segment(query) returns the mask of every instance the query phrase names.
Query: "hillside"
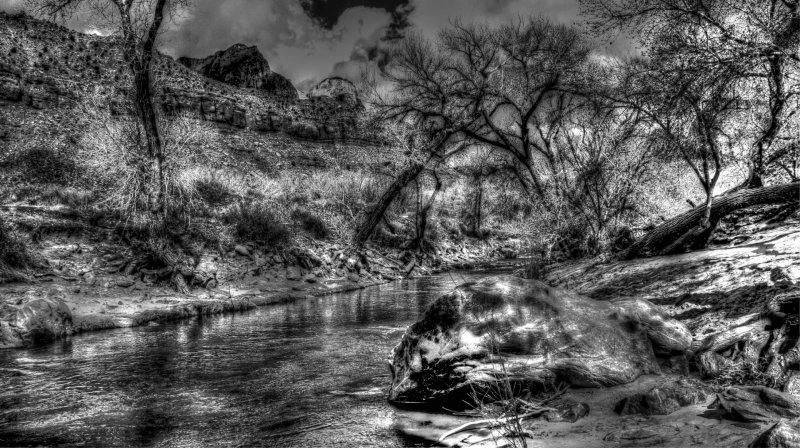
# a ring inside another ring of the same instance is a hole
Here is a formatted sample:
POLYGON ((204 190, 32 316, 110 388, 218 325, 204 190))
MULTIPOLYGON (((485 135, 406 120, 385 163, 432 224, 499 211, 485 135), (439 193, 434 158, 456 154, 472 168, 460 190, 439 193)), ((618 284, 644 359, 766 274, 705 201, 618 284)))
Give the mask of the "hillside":
MULTIPOLYGON (((170 115, 186 113, 208 121, 261 133, 280 132, 303 139, 326 140, 370 139, 360 124, 360 108, 327 96, 301 100, 290 90, 291 82, 269 70, 267 61, 252 47, 234 46, 233 50, 244 48, 244 56, 233 54, 234 60, 219 59, 224 52, 197 62, 196 68, 212 77, 208 78, 163 55, 158 56, 156 74, 159 106, 170 115), (248 58, 257 61, 249 68, 237 65, 248 58), (247 70, 263 71, 248 81, 247 70), (228 67, 218 74, 219 67, 228 67), (260 58, 262 67, 258 68, 260 58)), ((130 80, 113 39, 77 33, 60 26, 23 15, 0 14, 0 100, 19 103, 51 113, 56 109, 72 106, 89 92, 100 93, 109 104, 120 106, 130 80)))

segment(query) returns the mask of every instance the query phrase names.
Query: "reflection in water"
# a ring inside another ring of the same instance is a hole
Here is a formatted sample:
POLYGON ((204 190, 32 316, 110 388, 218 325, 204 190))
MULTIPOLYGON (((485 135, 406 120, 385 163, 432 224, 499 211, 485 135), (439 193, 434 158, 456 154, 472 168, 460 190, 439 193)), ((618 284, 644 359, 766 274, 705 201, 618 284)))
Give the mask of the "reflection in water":
POLYGON ((385 360, 407 325, 413 323, 431 300, 455 285, 452 277, 447 275, 411 280, 355 292, 261 308, 250 312, 161 325, 86 334, 67 341, 32 350, 0 351, 0 446, 233 446, 341 447, 360 446, 392 447, 420 445, 404 438, 393 428, 397 411, 385 404, 385 389, 389 383, 385 360))

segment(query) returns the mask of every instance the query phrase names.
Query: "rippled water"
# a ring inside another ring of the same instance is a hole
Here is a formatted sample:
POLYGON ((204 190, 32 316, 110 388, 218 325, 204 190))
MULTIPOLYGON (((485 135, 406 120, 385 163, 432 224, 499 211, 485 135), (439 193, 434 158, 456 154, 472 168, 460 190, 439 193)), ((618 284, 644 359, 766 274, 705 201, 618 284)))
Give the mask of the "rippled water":
POLYGON ((408 325, 415 321, 430 301, 466 278, 459 274, 414 279, 359 291, 261 308, 248 312, 146 327, 96 332, 37 349, 0 351, 0 446, 153 446, 382 447, 425 446, 422 442, 408 439, 396 427, 399 411, 384 402, 389 379, 385 359, 408 325))

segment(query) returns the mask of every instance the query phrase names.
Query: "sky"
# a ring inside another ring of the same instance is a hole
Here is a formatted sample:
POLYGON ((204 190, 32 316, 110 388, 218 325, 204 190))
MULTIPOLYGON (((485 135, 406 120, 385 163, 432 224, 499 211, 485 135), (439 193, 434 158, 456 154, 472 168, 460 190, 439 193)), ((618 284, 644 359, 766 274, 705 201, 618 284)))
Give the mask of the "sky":
MULTIPOLYGON (((160 43, 159 50, 172 56, 203 57, 238 43, 257 46, 267 59, 273 70, 289 78, 302 91, 328 76, 338 76, 356 80, 365 64, 377 57, 381 46, 410 32, 419 33, 433 37, 453 20, 496 24, 531 15, 541 15, 561 23, 580 23, 578 0, 192 0, 191 4, 168 27, 160 43)), ((67 25, 84 32, 103 32, 85 17, 78 17, 67 25)), ((0 0, 0 10, 12 11, 22 9, 25 0, 0 0)))

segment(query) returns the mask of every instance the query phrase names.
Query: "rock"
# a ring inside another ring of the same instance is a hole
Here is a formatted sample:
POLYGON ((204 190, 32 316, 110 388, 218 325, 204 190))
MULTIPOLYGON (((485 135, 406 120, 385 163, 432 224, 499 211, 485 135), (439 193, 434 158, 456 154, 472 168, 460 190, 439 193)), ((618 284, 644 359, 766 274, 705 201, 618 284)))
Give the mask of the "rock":
POLYGON ((246 246, 242 245, 237 245, 234 247, 234 251, 239 255, 243 256, 247 256, 251 255, 249 250, 246 246))
POLYGON ((556 406, 556 411, 548 411, 542 417, 549 422, 566 422, 573 423, 589 414, 590 410, 589 406, 584 403, 566 403, 556 406))
POLYGON ((641 325, 651 341, 654 349, 657 353, 666 355, 688 351, 692 341, 692 335, 689 329, 682 323, 670 318, 661 312, 659 308, 647 301, 635 299, 624 299, 611 301, 621 309, 625 321, 641 325))
POLYGON ((358 274, 352 273, 348 273, 347 276, 346 276, 349 281, 354 282, 356 283, 360 281, 360 277, 358 274))
POLYGON ((299 280, 303 277, 302 272, 300 268, 296 266, 290 266, 286 268, 286 276, 287 280, 290 280, 295 281, 299 280))
POLYGON ((72 314, 68 307, 61 298, 55 297, 36 298, 32 297, 27 297, 13 304, 7 302, 0 305, 0 348, 10 348, 34 345, 51 342, 58 338, 71 334, 72 328, 72 314))
POLYGON ((800 398, 800 374, 794 372, 789 378, 786 383, 784 387, 784 392, 794 396, 800 398))
POLYGON ((696 362, 698 369, 704 378, 715 378, 720 375, 720 373, 729 368, 733 365, 733 362, 726 358, 714 352, 705 352, 696 358, 696 362))
POLYGON ((0 62, 0 100, 6 100, 14 102, 21 101, 23 94, 22 81, 20 71, 10 65, 0 62))
POLYGON ((313 274, 306 274, 303 278, 304 281, 308 283, 317 283, 318 281, 317 277, 313 274))
POLYGON ((781 420, 759 436, 747 447, 750 448, 800 448, 800 422, 781 420))
POLYGON ((338 102, 354 104, 360 103, 357 90, 354 84, 348 80, 340 77, 329 77, 321 81, 306 93, 309 98, 316 98, 325 97, 330 98, 338 102))
POLYGON ((219 51, 203 59, 187 58, 179 58, 178 62, 195 71, 209 78, 239 87, 264 90, 272 94, 292 98, 298 98, 297 91, 288 79, 276 73, 272 72, 267 61, 256 46, 248 46, 238 43, 224 50, 219 51))
POLYGON ((774 283, 786 282, 791 283, 791 277, 785 268, 775 267, 770 270, 770 280, 774 283))
POLYGON ((722 412, 725 417, 734 420, 748 422, 767 422, 776 421, 782 418, 800 418, 800 399, 791 395, 763 386, 749 386, 747 387, 732 387, 717 396, 716 404, 722 412))
POLYGON ((131 279, 127 278, 124 278, 116 280, 116 286, 125 288, 133 286, 135 282, 131 279))
POLYGON ((667 415, 678 410, 682 407, 705 402, 706 396, 701 384, 693 384, 689 381, 683 380, 674 383, 655 387, 646 392, 632 395, 621 400, 614 406, 614 411, 621 415, 667 415))
POLYGON ((628 383, 645 373, 660 373, 649 337, 642 326, 632 325, 625 311, 612 303, 594 300, 532 280, 502 275, 464 284, 431 304, 420 321, 408 328, 401 341, 394 349, 389 360, 392 373, 392 383, 388 399, 395 401, 432 402, 458 395, 473 386, 487 384, 509 373, 532 384, 547 384, 555 380, 581 387, 611 386, 628 383))
POLYGON ((643 447, 660 445, 668 441, 668 438, 658 432, 648 429, 635 429, 633 430, 625 430, 618 432, 613 432, 606 435, 603 440, 613 442, 619 442, 624 446, 643 447))

